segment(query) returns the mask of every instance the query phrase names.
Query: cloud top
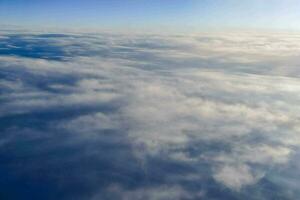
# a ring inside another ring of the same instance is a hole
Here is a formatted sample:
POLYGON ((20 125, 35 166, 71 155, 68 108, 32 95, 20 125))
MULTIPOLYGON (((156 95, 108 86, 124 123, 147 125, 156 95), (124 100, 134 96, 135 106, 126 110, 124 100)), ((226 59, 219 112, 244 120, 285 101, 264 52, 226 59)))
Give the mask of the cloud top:
POLYGON ((0 36, 0 89, 1 93, 0 122, 0 157, 5 165, 0 165, 0 172, 4 174, 6 183, 1 183, 1 194, 11 199, 17 199, 22 196, 46 199, 150 199, 297 199, 300 195, 296 187, 299 179, 299 151, 300 111, 298 107, 300 87, 299 71, 297 65, 300 50, 297 36, 290 34, 241 34, 226 33, 218 35, 172 36, 111 35, 107 34, 91 35, 43 34, 9 34, 0 36), (22 187, 25 181, 29 187, 22 187))

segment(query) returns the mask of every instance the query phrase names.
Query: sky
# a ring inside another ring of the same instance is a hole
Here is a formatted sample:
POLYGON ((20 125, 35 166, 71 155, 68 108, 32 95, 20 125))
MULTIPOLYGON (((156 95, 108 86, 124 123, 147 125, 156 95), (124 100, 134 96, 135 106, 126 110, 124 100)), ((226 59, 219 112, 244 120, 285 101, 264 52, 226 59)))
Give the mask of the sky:
POLYGON ((298 31, 300 27, 300 0, 292 0, 115 0, 0 0, 0 199, 19 200, 116 200, 210 200, 214 199, 231 200, 268 200, 272 199, 289 200, 300 199, 300 67, 300 37, 298 31), (181 32, 200 31, 196 34, 180 34, 181 32), (144 34, 125 34, 121 32, 141 32, 144 34), (247 30, 277 30, 273 31, 251 31, 247 30), (146 34, 156 32, 165 34, 146 34))
POLYGON ((299 18, 300 2, 296 0, 245 0, 241 1, 237 0, 215 0, 213 1, 205 0, 112 0, 54 0, 50 1, 38 0, 0 0, 0 24, 7 25, 13 25, 25 27, 46 27, 57 28, 96 29, 100 30, 105 29, 159 30, 166 29, 171 29, 176 31, 189 30, 224 29, 271 29, 300 30, 300 25, 299 18))

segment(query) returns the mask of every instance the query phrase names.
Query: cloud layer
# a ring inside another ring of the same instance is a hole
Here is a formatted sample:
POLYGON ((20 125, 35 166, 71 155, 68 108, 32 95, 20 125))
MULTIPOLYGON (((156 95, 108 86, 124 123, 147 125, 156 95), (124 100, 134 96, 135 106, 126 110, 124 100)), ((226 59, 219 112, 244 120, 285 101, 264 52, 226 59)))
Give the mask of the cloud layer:
POLYGON ((300 49, 298 34, 226 33, 220 34, 182 36, 89 34, 84 35, 50 34, 3 34, 0 38, 0 89, 1 93, 0 122, 0 157, 3 164, 0 169, 5 181, 1 181, 0 197, 14 199, 22 198, 63 199, 243 199, 298 199, 300 194, 297 189, 299 174, 300 109, 297 105, 300 99, 300 72, 297 66, 300 49))

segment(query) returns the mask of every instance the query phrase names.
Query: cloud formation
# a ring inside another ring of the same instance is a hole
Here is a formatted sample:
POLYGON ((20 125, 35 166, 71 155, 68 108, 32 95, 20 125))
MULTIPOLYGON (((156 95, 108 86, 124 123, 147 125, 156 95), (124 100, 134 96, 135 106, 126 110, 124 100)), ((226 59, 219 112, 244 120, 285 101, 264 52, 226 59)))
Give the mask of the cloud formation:
POLYGON ((297 105, 300 99, 300 72, 297 66, 300 49, 298 36, 290 34, 227 33, 218 35, 176 36, 136 36, 100 34, 96 35, 28 34, 5 35, 0 38, 0 83, 1 97, 0 120, 1 124, 0 155, 5 165, 0 168, 0 173, 6 173, 8 182, 1 193, 9 198, 17 198, 21 195, 31 196, 20 186, 25 180, 29 184, 28 192, 39 187, 41 192, 35 194, 37 198, 78 199, 120 198, 125 199, 226 199, 297 199, 300 195, 295 186, 299 182, 294 178, 300 176, 289 172, 299 170, 297 159, 299 152, 300 111, 297 105), (44 183, 44 187, 38 185, 38 181, 44 183), (269 189, 276 191, 271 195, 269 189), (45 191, 52 191, 52 196, 45 191))

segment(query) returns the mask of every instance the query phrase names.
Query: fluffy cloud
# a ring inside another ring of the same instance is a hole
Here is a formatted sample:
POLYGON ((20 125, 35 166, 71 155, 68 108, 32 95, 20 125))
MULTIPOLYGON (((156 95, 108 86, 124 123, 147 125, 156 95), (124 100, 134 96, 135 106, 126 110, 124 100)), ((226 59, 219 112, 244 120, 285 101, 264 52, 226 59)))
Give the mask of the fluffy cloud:
POLYGON ((247 165, 242 165, 232 166, 224 165, 214 174, 214 178, 218 181, 233 189, 240 190, 242 186, 253 184, 254 184, 262 177, 259 175, 253 175, 250 169, 247 165))
MULTIPOLYGON (((78 185, 90 184, 90 188, 85 192, 93 195, 82 196, 83 199, 98 199, 102 194, 109 195, 115 193, 125 199, 172 199, 223 198, 239 199, 249 195, 252 187, 262 188, 254 194, 264 199, 271 198, 263 187, 272 187, 283 188, 280 179, 271 179, 278 176, 280 169, 290 165, 299 149, 300 111, 298 107, 300 86, 300 72, 296 66, 300 49, 297 36, 290 34, 227 34, 220 35, 174 36, 142 36, 86 35, 22 35, 1 37, 0 48, 9 48, 9 51, 0 50, 0 77, 1 103, 0 114, 1 128, 4 133, 1 139, 1 148, 16 149, 20 135, 30 133, 27 140, 38 141, 48 141, 50 137, 54 145, 39 146, 47 156, 49 151, 58 148, 62 154, 57 153, 57 159, 50 157, 47 163, 55 171, 61 163, 64 168, 73 162, 80 166, 73 168, 72 177, 78 181, 78 185), (23 51, 18 51, 8 45, 17 45, 23 51), (68 154, 73 147, 78 155, 68 154), (82 177, 76 177, 78 172, 86 174, 82 177), (50 50, 42 45, 45 40, 50 50), (108 185, 116 185, 106 189, 102 189, 108 185), (35 135, 42 132, 46 133, 38 137, 35 135), (43 51, 35 51, 41 46, 43 51)), ((66 183, 54 176, 51 180, 67 187, 66 183)), ((296 190, 291 190, 289 195, 296 198, 296 190)), ((22 154, 16 150, 12 150, 11 155, 22 154)), ((27 170, 34 168, 26 162, 27 170)), ((293 178, 287 175, 285 182, 293 178)))

